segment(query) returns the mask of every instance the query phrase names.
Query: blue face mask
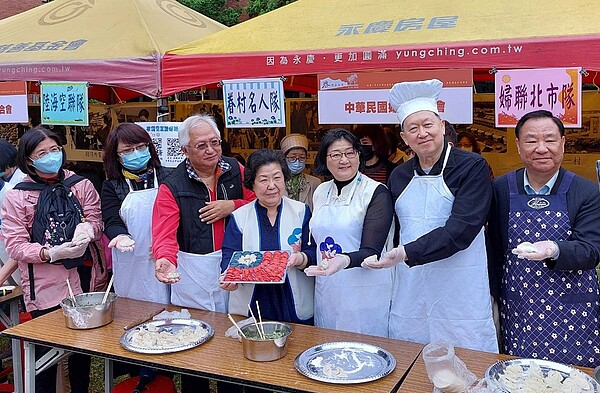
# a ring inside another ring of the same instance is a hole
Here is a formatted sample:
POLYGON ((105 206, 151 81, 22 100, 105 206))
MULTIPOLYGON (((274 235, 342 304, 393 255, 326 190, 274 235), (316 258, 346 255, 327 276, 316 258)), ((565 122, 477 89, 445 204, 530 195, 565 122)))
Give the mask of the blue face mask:
POLYGON ((122 162, 124 167, 129 170, 134 171, 138 171, 145 168, 151 157, 150 153, 147 147, 142 150, 135 150, 131 154, 121 157, 122 162))
POLYGON ((298 160, 294 161, 296 162, 289 162, 287 163, 292 175, 296 175, 300 173, 304 170, 305 166, 305 163, 298 160))
POLYGON ((3 179, 5 171, 1 171, 0 174, 0 180, 5 180, 3 179))
POLYGON ((58 152, 50 152, 38 159, 32 161, 34 168, 43 173, 48 174, 54 174, 58 173, 62 165, 63 161, 63 155, 62 150, 58 152))

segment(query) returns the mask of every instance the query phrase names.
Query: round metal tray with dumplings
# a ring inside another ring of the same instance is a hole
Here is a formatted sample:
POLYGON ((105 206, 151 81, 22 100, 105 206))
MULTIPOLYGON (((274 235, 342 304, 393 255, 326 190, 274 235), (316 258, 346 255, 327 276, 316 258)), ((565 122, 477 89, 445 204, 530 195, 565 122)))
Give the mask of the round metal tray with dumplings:
POLYGON ((149 354, 160 354, 177 352, 193 348, 198 346, 209 340, 214 334, 213 328, 207 323, 203 321, 194 319, 172 319, 168 320, 158 320, 145 323, 134 327, 126 331, 121 338, 120 343, 122 347, 133 352, 149 354), (168 345, 159 345, 155 342, 149 341, 142 343, 136 341, 136 336, 141 330, 171 333, 171 334, 176 335, 185 328, 203 329, 200 335, 192 341, 186 342, 173 342, 168 345))

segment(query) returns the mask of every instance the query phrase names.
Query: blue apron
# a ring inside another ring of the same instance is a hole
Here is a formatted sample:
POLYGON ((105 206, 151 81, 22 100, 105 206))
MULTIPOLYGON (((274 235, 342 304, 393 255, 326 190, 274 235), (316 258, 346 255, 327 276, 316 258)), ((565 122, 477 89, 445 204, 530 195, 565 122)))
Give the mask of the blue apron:
POLYGON ((516 356, 536 358, 588 367, 594 367, 600 363, 600 343, 598 318, 600 309, 597 278, 595 270, 550 270, 540 261, 520 259, 510 251, 524 241, 533 242, 548 240, 560 241, 568 239, 572 229, 569 221, 566 194, 575 175, 571 172, 566 172, 556 195, 519 195, 515 171, 508 174, 510 205, 508 235, 508 248, 506 252, 502 283, 501 315, 504 353, 516 356))

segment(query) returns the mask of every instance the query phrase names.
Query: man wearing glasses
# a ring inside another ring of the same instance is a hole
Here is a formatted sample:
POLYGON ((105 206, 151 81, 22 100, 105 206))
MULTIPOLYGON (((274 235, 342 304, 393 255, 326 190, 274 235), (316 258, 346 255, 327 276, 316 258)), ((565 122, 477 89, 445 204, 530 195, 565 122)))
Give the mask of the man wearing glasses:
MULTIPOLYGON (((226 293, 219 288, 221 250, 226 218, 237 208, 255 199, 254 193, 243 186, 243 166, 234 159, 222 156, 220 133, 211 115, 191 115, 179 126, 179 143, 186 158, 160 186, 153 210, 152 225, 153 244, 152 249, 156 262, 156 277, 162 282, 171 284, 171 303, 179 306, 203 309, 212 311, 225 312, 227 303, 226 293)), ((208 379, 189 383, 183 380, 183 385, 194 391, 208 391, 208 379), (205 389, 199 388, 198 383, 206 383, 205 389)))

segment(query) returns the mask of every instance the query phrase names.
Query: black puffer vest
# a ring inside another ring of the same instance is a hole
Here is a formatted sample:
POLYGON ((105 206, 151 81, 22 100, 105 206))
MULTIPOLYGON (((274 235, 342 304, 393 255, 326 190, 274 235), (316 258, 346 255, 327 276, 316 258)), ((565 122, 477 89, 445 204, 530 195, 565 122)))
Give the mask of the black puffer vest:
MULTIPOLYGON (((177 236, 180 251, 196 254, 206 254, 214 251, 212 226, 200 221, 199 210, 210 200, 209 191, 204 183, 191 179, 188 175, 185 161, 178 165, 164 183, 170 190, 179 206, 180 220, 177 236)), ((222 173, 217 180, 216 191, 218 200, 228 200, 243 199, 242 178, 239 165, 235 159, 222 156, 222 160, 229 164, 230 168, 222 173)))

